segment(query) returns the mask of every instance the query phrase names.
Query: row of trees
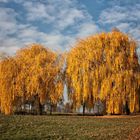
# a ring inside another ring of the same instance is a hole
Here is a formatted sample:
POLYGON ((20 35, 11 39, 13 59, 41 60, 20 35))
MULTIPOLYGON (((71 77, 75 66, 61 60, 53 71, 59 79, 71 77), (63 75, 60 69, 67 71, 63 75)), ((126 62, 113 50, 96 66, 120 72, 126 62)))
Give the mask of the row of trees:
POLYGON ((102 33, 97 35, 91 36, 83 40, 78 41, 76 45, 71 49, 69 53, 65 54, 58 54, 37 44, 34 44, 29 47, 24 48, 17 52, 15 56, 5 58, 1 60, 0 65, 0 104, 1 112, 6 114, 10 114, 14 112, 16 108, 22 105, 27 101, 35 102, 37 106, 37 110, 38 114, 41 114, 42 106, 43 104, 48 103, 52 106, 57 104, 63 97, 63 92, 64 86, 66 83, 69 99, 71 104, 74 109, 80 108, 83 104, 83 112, 84 114, 85 108, 89 109, 93 108, 96 101, 100 101, 104 102, 107 113, 114 114, 122 114, 124 105, 128 104, 130 112, 136 112, 140 111, 140 66, 138 62, 138 58, 136 54, 137 45, 135 41, 131 39, 128 35, 122 33, 119 31, 115 30, 108 33, 102 33))

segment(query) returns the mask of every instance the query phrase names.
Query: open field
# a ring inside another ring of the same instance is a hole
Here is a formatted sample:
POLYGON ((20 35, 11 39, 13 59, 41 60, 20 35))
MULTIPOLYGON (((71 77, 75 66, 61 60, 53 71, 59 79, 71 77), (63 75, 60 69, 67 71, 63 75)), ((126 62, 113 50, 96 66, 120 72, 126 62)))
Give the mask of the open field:
POLYGON ((22 116, 18 115, 8 116, 0 115, 0 140, 5 140, 3 139, 10 140, 27 140, 38 139, 36 140, 42 139, 46 139, 50 140, 54 139, 75 140, 75 139, 84 140, 90 139, 92 140, 96 139, 103 140, 123 140, 127 139, 130 134, 135 129, 140 125, 140 116, 110 116, 112 117, 105 116, 101 117, 89 116, 32 116, 28 115, 22 116))

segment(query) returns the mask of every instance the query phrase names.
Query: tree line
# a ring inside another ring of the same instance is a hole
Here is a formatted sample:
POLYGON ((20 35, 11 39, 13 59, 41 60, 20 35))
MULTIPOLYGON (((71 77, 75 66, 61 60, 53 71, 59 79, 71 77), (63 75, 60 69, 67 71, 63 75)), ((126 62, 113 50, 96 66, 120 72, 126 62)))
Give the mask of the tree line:
POLYGON ((14 56, 4 57, 0 62, 0 109, 2 113, 7 114, 11 114, 15 112, 18 108, 22 106, 27 102, 31 102, 36 105, 37 114, 42 114, 42 109, 44 104, 48 103, 51 107, 58 104, 63 98, 64 86, 66 84, 69 101, 73 109, 75 110, 83 106, 83 113, 85 113, 85 108, 92 109, 95 103, 99 100, 103 102, 105 106, 105 112, 111 114, 122 114, 125 105, 131 113, 136 112, 140 112, 140 68, 136 51, 137 47, 137 43, 132 38, 125 34, 117 30, 113 30, 112 32, 106 33, 102 33, 91 36, 82 40, 78 40, 68 53, 64 53, 62 54, 54 52, 50 49, 46 48, 39 44, 33 44, 24 48, 19 50, 14 56))

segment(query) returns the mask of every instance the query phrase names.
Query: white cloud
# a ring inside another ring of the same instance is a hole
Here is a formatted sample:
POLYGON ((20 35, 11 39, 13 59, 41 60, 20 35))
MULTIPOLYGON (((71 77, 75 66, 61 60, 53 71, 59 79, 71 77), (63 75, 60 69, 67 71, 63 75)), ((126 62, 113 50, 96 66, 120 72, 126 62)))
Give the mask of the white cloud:
POLYGON ((56 27, 60 28, 58 29, 63 29, 69 27, 67 26, 71 26, 75 24, 76 22, 76 21, 84 19, 83 20, 85 19, 85 15, 84 15, 83 11, 81 11, 75 8, 71 8, 69 9, 70 8, 66 9, 60 12, 60 14, 56 24, 56 27))
MULTIPOLYGON (((108 0, 110 5, 112 6, 117 5, 121 5, 122 4, 126 6, 128 5, 133 6, 137 3, 139 3, 140 1, 138 0, 122 0, 124 1, 120 0, 108 0)), ((104 0, 104 1, 105 1, 106 0, 104 0)))
POLYGON ((2 46, 4 47, 0 47, 0 51, 6 53, 7 55, 11 55, 15 54, 18 49, 19 51, 19 47, 17 46, 11 46, 6 49, 6 46, 2 46))
MULTIPOLYGON (((136 38, 135 39, 137 39, 137 41, 139 41, 139 43, 140 43, 140 26, 132 28, 129 30, 130 35, 131 35, 136 38)), ((139 45, 140 45, 140 44, 139 45)))
POLYGON ((2 35, 6 34, 10 34, 16 32, 16 28, 17 24, 16 18, 17 14, 16 13, 13 9, 9 8, 0 8, 0 20, 1 18, 0 23, 0 31, 2 35))
POLYGON ((129 30, 130 26, 130 24, 128 23, 121 23, 116 26, 116 27, 122 31, 125 32, 129 30))
POLYGON ((22 47, 21 43, 17 38, 13 37, 7 37, 9 36, 2 38, 0 38, 1 47, 0 45, 0 51, 5 52, 11 55, 15 53, 20 47, 22 47))
POLYGON ((73 37, 68 35, 64 35, 60 33, 55 33, 47 35, 45 44, 47 45, 45 46, 50 46, 53 50, 60 51, 68 50, 74 42, 75 41, 75 37, 74 39, 73 37))
POLYGON ((111 8, 110 7, 106 9, 101 13, 99 21, 102 24, 115 24, 119 22, 135 21, 139 21, 140 19, 140 4, 135 4, 135 6, 127 6, 125 7, 116 5, 111 8))
POLYGON ((51 23, 53 27, 58 30, 63 30, 67 28, 68 27, 73 26, 80 22, 82 23, 79 24, 83 24, 82 22, 88 22, 92 20, 92 18, 89 14, 83 7, 83 6, 78 5, 75 0, 55 0, 49 0, 45 3, 41 2, 42 1, 34 2, 24 2, 24 7, 27 11, 27 19, 30 21, 36 21, 40 20, 45 23, 51 23))
POLYGON ((50 0, 46 1, 40 0, 29 1, 19 0, 12 0, 19 5, 23 6, 25 11, 24 15, 24 19, 21 18, 22 8, 20 12, 16 12, 11 8, 2 8, 1 6, 0 13, 0 43, 1 41, 0 51, 4 51, 9 53, 12 54, 18 49, 30 43, 35 43, 33 42, 41 43, 46 46, 58 51, 59 50, 63 51, 65 50, 69 50, 72 44, 73 45, 77 38, 82 37, 89 36, 87 35, 93 34, 98 31, 98 29, 97 25, 93 22, 92 17, 86 10, 83 6, 79 5, 76 0, 50 0), (33 24, 37 22, 46 25, 42 28, 50 28, 49 32, 40 30, 40 25, 35 24, 33 24), (65 33, 66 28, 70 28, 70 33, 65 33), (20 19, 25 21, 23 22, 16 19, 20 19))
POLYGON ((36 42, 38 38, 41 38, 41 41, 44 38, 45 34, 39 31, 34 27, 31 26, 31 25, 19 23, 16 19, 16 18, 18 15, 13 9, 9 8, 1 8, 0 11, 0 41, 1 45, 0 47, 0 51, 4 51, 9 53, 11 54, 16 52, 16 50, 20 48, 29 43, 31 43, 36 42))
MULTIPOLYGON (((28 1, 22 0, 0 0, 0 2, 14 2, 24 8, 19 13, 17 9, 8 8, 0 7, 0 41, 1 45, 0 47, 0 51, 5 51, 11 54, 15 52, 18 49, 30 43, 35 43, 33 42, 41 43, 46 46, 55 50, 68 50, 75 42, 79 38, 83 38, 89 35, 94 34, 100 31, 99 26, 97 26, 95 22, 84 6, 78 3, 77 0, 46 0, 48 1, 40 0, 32 0, 28 1), (23 19, 21 14, 25 15, 23 19), (21 21, 17 20, 20 19, 21 21)), ((115 0, 112 3, 112 8, 110 7, 101 12, 99 19, 100 26, 108 26, 111 28, 115 26, 124 32, 130 33, 134 38, 140 41, 140 27, 139 23, 140 19, 140 4, 138 3, 133 4, 133 6, 122 6, 119 4, 115 4, 118 2, 115 0)), ((100 0, 99 3, 104 1, 106 0, 100 0)))
POLYGON ((23 3, 24 6, 27 11, 27 19, 30 21, 41 20, 45 20, 45 22, 50 22, 54 20, 53 18, 54 18, 53 16, 49 15, 49 12, 47 11, 51 11, 53 10, 53 6, 49 5, 46 5, 42 3, 38 2, 35 2, 27 1, 23 3))
POLYGON ((111 8, 108 8, 101 13, 99 21, 101 24, 114 24, 114 23, 122 21, 122 20, 128 16, 128 14, 124 12, 125 10, 126 9, 119 6, 115 6, 111 8))
POLYGON ((90 36, 88 35, 94 34, 100 31, 99 30, 99 29, 97 25, 96 26, 94 22, 89 23, 91 22, 83 24, 79 27, 79 33, 78 31, 77 37, 84 38, 82 37, 90 36))
POLYGON ((140 41, 140 27, 139 23, 140 19, 140 4, 135 2, 136 3, 132 6, 133 5, 120 6, 122 5, 116 5, 116 3, 118 2, 114 1, 114 6, 113 4, 111 9, 110 7, 104 10, 100 15, 99 22, 101 25, 108 26, 111 28, 114 27, 116 27, 122 31, 127 33, 131 36, 138 41, 140 41))
POLYGON ((8 3, 7 2, 9 1, 7 0, 0 0, 0 2, 8 3))

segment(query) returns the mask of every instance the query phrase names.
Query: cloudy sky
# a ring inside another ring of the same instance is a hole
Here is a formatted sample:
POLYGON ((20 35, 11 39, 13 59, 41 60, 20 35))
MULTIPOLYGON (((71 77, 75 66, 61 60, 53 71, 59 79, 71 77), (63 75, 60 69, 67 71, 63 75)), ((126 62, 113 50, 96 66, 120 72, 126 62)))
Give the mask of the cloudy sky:
POLYGON ((125 33, 129 33, 132 37, 138 41, 140 41, 140 0, 0 0, 0 51, 4 51, 10 54, 14 54, 17 50, 29 44, 34 43, 40 43, 47 47, 51 48, 57 51, 68 51, 77 39, 86 37, 87 36, 104 31, 110 31, 114 27, 118 28, 125 33))

